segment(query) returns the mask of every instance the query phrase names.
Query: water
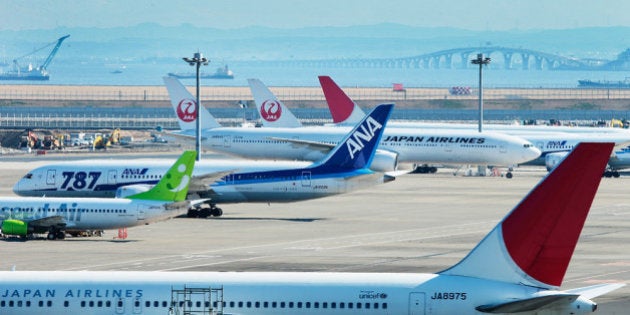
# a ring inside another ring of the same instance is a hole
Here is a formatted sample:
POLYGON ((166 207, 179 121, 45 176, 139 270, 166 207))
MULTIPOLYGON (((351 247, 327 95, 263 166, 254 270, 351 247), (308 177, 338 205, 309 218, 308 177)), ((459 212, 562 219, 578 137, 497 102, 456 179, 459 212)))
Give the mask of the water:
MULTIPOLYGON (((319 86, 318 75, 329 75, 343 87, 391 87, 393 83, 401 83, 406 87, 427 87, 478 86, 478 68, 462 69, 403 69, 284 67, 273 66, 269 63, 243 62, 229 62, 229 67, 235 74, 235 80, 203 79, 201 85, 224 86, 247 86, 247 78, 258 78, 270 86, 319 86)), ((170 72, 193 72, 194 68, 175 58, 172 62, 157 62, 110 64, 101 61, 93 62, 74 62, 56 61, 48 68, 52 79, 42 82, 8 81, 0 81, 0 84, 36 84, 71 85, 163 85, 162 78, 170 72), (120 69, 122 73, 111 73, 120 69)), ((531 70, 508 70, 489 67, 484 70, 484 86, 490 88, 496 87, 543 88, 566 88, 577 87, 577 80, 582 79, 622 81, 629 73, 618 71, 563 71, 531 70)), ((209 66, 201 67, 203 71, 211 73, 224 64, 212 62, 209 66)), ((195 80, 182 80, 186 84, 193 85, 195 80)))

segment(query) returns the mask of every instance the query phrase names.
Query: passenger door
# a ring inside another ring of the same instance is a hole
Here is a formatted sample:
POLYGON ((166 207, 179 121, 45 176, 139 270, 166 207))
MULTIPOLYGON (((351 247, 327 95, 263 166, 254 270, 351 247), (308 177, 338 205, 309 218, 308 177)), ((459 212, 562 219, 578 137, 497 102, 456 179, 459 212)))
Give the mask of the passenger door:
POLYGON ((417 292, 411 292, 409 298, 409 315, 424 315, 425 313, 425 293, 417 292))

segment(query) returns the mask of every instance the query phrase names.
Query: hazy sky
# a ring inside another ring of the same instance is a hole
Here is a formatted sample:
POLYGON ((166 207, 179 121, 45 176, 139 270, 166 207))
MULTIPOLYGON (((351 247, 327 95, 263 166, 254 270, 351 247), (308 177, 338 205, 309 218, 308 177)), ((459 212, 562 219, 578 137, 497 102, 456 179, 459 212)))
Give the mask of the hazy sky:
POLYGON ((2 0, 0 15, 0 29, 48 29, 58 27, 105 27, 128 26, 149 22, 172 26, 187 23, 201 27, 235 28, 258 25, 281 28, 296 28, 308 26, 341 26, 374 24, 388 22, 416 26, 439 27, 452 27, 476 30, 499 30, 560 29, 591 26, 630 26, 630 1, 625 0, 413 0, 204 0, 185 1, 159 0, 2 0))

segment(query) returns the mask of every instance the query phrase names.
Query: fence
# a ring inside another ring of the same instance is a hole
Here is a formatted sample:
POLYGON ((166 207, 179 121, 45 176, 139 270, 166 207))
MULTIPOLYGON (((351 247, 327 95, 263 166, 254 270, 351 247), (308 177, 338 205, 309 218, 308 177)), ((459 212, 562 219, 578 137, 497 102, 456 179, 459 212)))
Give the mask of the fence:
MULTIPOLYGON (((18 101, 23 100, 42 100, 63 101, 72 100, 91 101, 169 101, 168 95, 165 88, 160 86, 60 86, 38 85, 5 85, 0 87, 0 100, 18 101)), ((630 100, 630 89, 541 88, 484 88, 484 99, 491 100, 520 99, 542 99, 546 100, 563 99, 602 100, 630 100)), ((471 95, 451 95, 448 88, 406 88, 394 90, 393 88, 344 88, 345 92, 354 100, 383 100, 387 101, 406 100, 461 99, 477 99, 476 91, 473 87, 471 95)), ((200 94, 201 100, 214 101, 230 101, 249 100, 253 99, 248 87, 201 87, 200 94)), ((325 101, 324 95, 319 87, 273 87, 272 91, 280 100, 303 101, 325 101)))

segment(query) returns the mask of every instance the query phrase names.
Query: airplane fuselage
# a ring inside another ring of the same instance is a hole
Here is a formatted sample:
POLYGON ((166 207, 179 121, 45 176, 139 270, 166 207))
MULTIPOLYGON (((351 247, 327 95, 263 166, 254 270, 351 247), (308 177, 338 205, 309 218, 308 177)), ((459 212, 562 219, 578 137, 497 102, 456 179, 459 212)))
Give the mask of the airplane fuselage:
MULTIPOLYGON (((474 309, 480 306, 530 297, 543 290, 528 286, 464 277, 429 274, 268 273, 232 272, 116 272, 28 272, 28 277, 22 272, 0 272, 0 312, 7 315, 38 314, 52 315, 73 313, 108 314, 167 314, 178 311, 222 310, 226 314, 388 314, 484 314, 474 309), (206 290, 208 298, 204 298, 202 294, 191 294, 191 289, 206 290), (187 292, 190 302, 183 302, 183 295, 178 297, 177 290, 187 292)), ((572 304, 583 306, 573 314, 592 311, 588 300, 578 300, 572 304)), ((552 314, 541 312, 537 314, 552 314)))
MULTIPOLYGON (((311 162, 283 161, 250 161, 202 160, 194 167, 193 176, 232 170, 236 171, 207 186, 207 192, 202 194, 202 198, 209 198, 215 203, 262 202, 290 202, 324 197, 344 193, 383 182, 391 178, 379 173, 374 173, 366 169, 337 173, 333 173, 317 169, 305 169, 311 162)), ((32 170, 15 184, 13 189, 16 194, 24 196, 73 197, 95 197, 110 198, 114 197, 118 188, 131 185, 154 185, 173 162, 169 160, 130 160, 126 161, 106 160, 101 161, 87 160, 78 162, 49 164, 32 170)))
MULTIPOLYGON (((396 128, 386 128, 378 148, 398 153, 399 162, 416 163, 474 164, 513 165, 526 162, 539 156, 540 152, 531 146, 529 142, 518 137, 488 132, 481 133, 461 131, 396 128)), ((262 159, 266 158, 315 161, 320 159, 328 152, 289 141, 282 141, 287 138, 296 141, 321 142, 336 144, 350 130, 345 127, 304 127, 302 128, 215 128, 204 131, 204 145, 211 150, 251 158, 262 159)))

